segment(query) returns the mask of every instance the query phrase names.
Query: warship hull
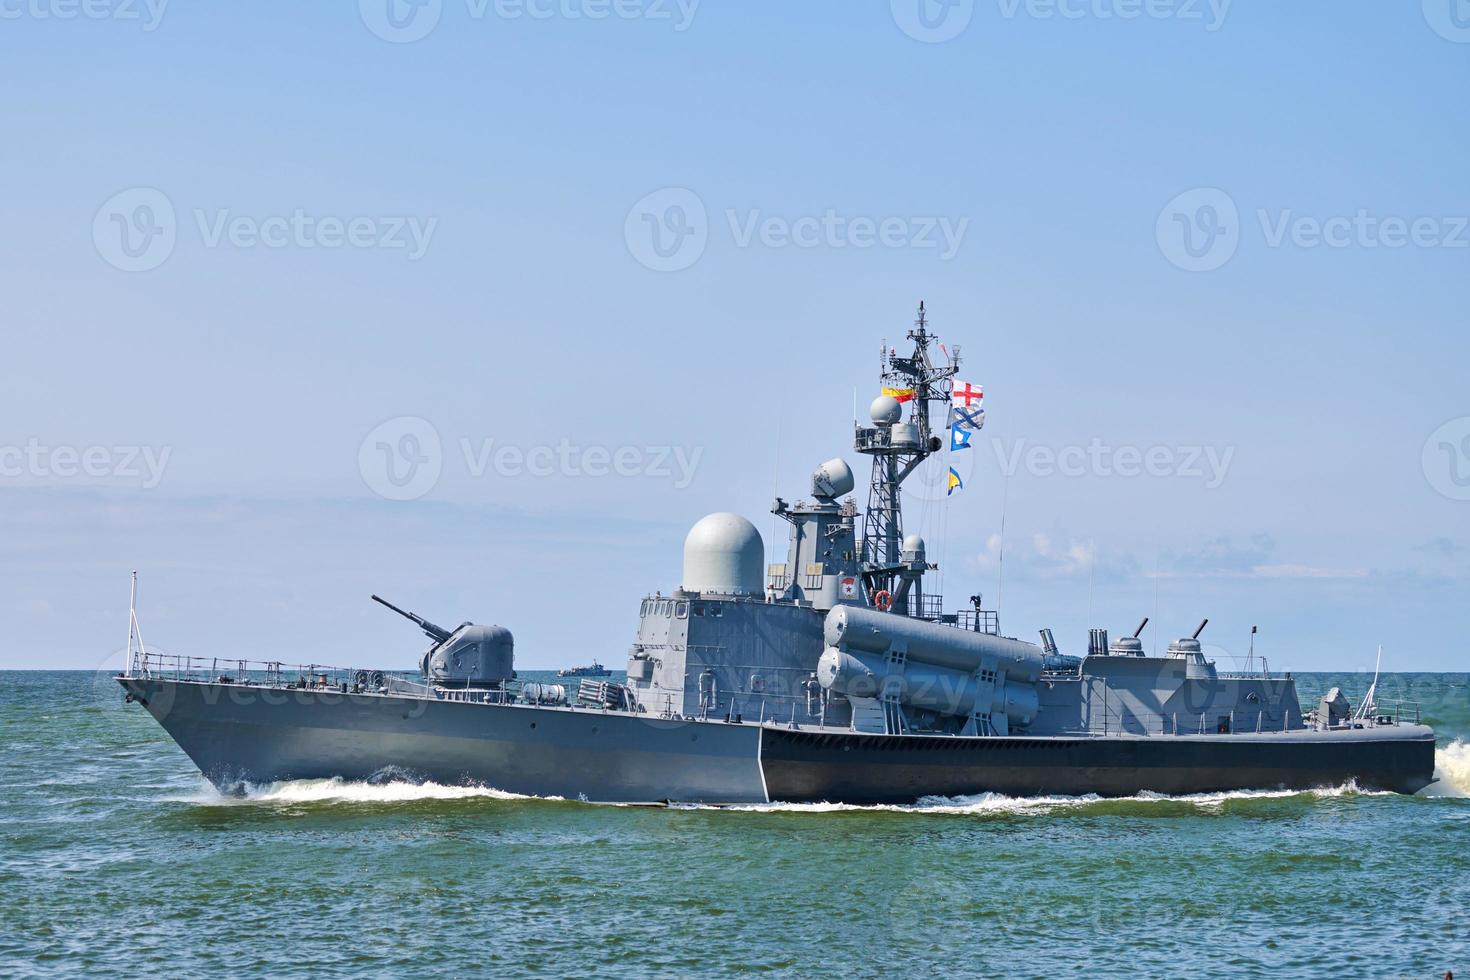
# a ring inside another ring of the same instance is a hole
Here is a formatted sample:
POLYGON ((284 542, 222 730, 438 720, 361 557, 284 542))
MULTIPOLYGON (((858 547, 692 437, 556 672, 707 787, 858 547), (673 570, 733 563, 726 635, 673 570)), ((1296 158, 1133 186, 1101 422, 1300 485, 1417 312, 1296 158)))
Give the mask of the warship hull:
POLYGON ((1180 794, 1250 789, 1307 789, 1355 783, 1362 789, 1413 793, 1434 779, 1433 730, 1419 725, 1271 734, 1136 736, 967 737, 875 734, 720 721, 662 720, 634 713, 512 704, 486 704, 399 696, 122 676, 119 681, 132 700, 142 704, 221 791, 291 779, 398 779, 490 787, 511 793, 604 802, 742 804, 772 802, 912 803, 922 798, 983 794, 1131 796, 1141 792, 1180 794))

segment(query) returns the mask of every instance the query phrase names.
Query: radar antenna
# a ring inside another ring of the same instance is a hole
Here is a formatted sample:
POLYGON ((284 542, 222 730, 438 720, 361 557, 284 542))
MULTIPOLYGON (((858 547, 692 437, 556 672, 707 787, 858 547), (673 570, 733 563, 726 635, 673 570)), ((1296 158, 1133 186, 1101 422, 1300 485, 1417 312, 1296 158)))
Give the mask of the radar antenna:
MULTIPOLYGON (((959 348, 944 351, 944 362, 936 365, 929 351, 938 338, 929 332, 925 304, 921 301, 914 326, 906 336, 915 345, 910 355, 901 357, 896 349, 885 346, 880 355, 882 386, 902 392, 909 406, 907 422, 899 410, 897 418, 874 418, 872 426, 856 425, 855 450, 873 458, 868 504, 864 520, 862 555, 864 579, 871 593, 888 592, 893 598, 892 612, 910 614, 910 593, 916 593, 926 566, 922 561, 905 563, 902 559, 901 485, 929 456, 941 450, 944 442, 932 433, 930 421, 931 402, 943 402, 947 411, 959 359, 959 348)), ((913 612, 922 612, 922 594, 917 594, 913 612)))

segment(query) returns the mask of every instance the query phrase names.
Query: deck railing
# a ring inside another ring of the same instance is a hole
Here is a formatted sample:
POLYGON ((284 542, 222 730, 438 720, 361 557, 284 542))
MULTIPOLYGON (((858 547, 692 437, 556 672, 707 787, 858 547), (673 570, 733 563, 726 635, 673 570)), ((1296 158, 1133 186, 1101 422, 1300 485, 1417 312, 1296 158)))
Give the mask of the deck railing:
POLYGON ((319 664, 288 664, 282 661, 257 661, 246 659, 191 656, 136 650, 124 676, 228 684, 236 683, 279 687, 351 690, 363 691, 382 687, 389 678, 402 679, 399 674, 378 669, 344 667, 319 664))

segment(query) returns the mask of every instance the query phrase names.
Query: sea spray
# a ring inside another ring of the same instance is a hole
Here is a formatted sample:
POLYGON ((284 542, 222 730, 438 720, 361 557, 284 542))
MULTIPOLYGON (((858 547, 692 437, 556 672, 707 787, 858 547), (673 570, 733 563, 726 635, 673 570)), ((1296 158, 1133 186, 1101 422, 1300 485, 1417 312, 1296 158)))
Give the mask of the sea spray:
POLYGON ((1457 739, 1447 745, 1436 749, 1435 783, 1422 791, 1422 795, 1445 797, 1470 798, 1470 744, 1461 739, 1457 739))
POLYGON ((263 804, 378 804, 387 805, 426 801, 448 801, 478 799, 503 800, 560 799, 553 797, 543 798, 524 796, 482 786, 451 786, 430 782, 389 781, 385 782, 350 781, 334 778, 283 781, 262 785, 245 784, 239 794, 222 794, 207 784, 186 801, 208 806, 263 804))

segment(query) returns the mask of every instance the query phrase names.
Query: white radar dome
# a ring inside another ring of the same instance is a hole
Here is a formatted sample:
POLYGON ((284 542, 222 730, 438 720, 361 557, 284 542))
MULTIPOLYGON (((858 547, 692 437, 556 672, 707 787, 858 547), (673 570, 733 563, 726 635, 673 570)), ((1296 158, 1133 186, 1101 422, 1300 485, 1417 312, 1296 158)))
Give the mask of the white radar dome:
POLYGON ((682 587, 685 591, 724 594, 747 594, 758 595, 764 593, 764 544, 756 527, 743 517, 732 513, 716 513, 704 517, 692 527, 685 540, 682 587))
POLYGON ((812 492, 815 497, 831 499, 853 492, 855 484, 853 472, 843 459, 837 458, 826 462, 817 467, 812 476, 812 492))
POLYGON ((870 417, 874 423, 882 425, 890 425, 899 421, 902 416, 902 406, 896 398, 888 395, 881 395, 874 399, 870 406, 870 417))

